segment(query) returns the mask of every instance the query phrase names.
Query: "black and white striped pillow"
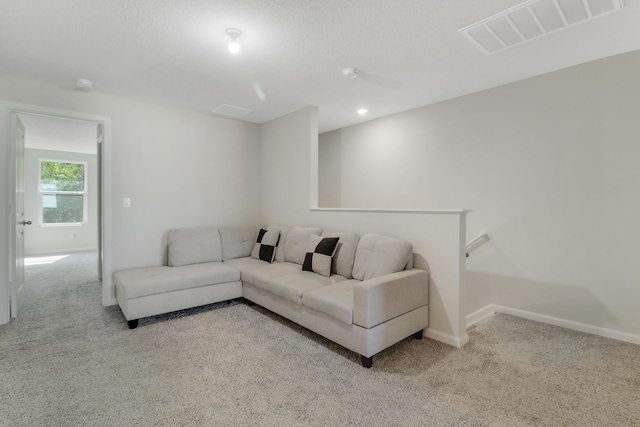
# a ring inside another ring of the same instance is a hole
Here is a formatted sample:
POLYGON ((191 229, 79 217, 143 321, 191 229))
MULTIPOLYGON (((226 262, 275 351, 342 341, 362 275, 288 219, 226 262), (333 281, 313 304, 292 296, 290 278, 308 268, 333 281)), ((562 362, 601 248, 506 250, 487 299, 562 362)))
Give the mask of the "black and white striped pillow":
POLYGON ((251 257, 271 263, 275 260, 276 249, 280 235, 280 230, 275 230, 269 231, 261 229, 251 254, 251 257))
POLYGON ((329 277, 331 272, 332 259, 336 251, 339 239, 338 237, 324 238, 313 234, 309 236, 309 241, 305 258, 302 267, 303 271, 311 271, 329 277))

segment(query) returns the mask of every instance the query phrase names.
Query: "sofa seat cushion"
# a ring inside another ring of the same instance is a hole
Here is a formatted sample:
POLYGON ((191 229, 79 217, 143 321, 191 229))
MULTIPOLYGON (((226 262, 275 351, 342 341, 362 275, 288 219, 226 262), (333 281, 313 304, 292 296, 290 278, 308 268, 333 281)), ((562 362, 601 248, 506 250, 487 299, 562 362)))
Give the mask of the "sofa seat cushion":
POLYGON ((327 277, 312 272, 304 271, 298 273, 285 275, 273 278, 268 280, 263 289, 299 305, 303 305, 303 295, 307 292, 346 280, 343 276, 338 275, 334 275, 327 277))
POLYGON ((259 259, 252 258, 248 256, 247 257, 225 260, 223 264, 236 268, 242 272, 244 269, 256 266, 264 266, 265 262, 259 259))
POLYGON ((302 302, 305 307, 321 312, 337 320, 346 324, 353 324, 353 289, 355 285, 361 283, 359 280, 346 280, 341 282, 326 286, 304 293, 302 297, 302 302))
POLYGON ((163 266, 125 270, 114 273, 113 278, 118 291, 123 293, 124 299, 130 299, 216 284, 239 281, 241 272, 237 269, 218 262, 212 262, 176 267, 163 266))
POLYGON ((300 272, 302 268, 301 265, 285 262, 275 262, 270 264, 263 261, 255 260, 261 263, 243 268, 241 275, 241 280, 262 289, 268 290, 267 285, 267 281, 274 278, 300 272))

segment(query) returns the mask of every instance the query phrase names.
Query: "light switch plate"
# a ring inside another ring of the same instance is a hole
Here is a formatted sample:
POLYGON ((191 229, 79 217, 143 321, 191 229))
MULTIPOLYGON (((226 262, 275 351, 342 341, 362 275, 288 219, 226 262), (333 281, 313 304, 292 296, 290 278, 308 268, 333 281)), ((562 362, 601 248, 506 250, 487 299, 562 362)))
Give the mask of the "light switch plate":
POLYGON ((123 200, 123 207, 128 208, 132 207, 131 206, 131 199, 127 197, 126 196, 123 200))

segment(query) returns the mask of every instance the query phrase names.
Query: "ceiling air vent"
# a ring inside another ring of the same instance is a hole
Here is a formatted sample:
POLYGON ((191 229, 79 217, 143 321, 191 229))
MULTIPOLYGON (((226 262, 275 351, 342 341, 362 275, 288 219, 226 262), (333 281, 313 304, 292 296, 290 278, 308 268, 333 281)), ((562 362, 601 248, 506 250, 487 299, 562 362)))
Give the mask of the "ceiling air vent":
POLYGON ((593 19, 621 9, 623 5, 623 0, 528 0, 521 4, 511 8, 459 30, 465 36, 484 53, 489 54, 502 50, 573 25, 593 19))
POLYGON ((252 112, 253 110, 226 104, 222 104, 214 109, 212 113, 217 115, 234 118, 238 118, 246 115, 252 112))

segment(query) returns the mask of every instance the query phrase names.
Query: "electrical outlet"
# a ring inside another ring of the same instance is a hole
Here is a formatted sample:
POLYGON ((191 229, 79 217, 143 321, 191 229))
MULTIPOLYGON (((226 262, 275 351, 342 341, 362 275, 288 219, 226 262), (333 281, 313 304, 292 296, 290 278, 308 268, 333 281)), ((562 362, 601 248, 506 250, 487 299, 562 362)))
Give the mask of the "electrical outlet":
POLYGON ((123 207, 128 208, 132 207, 131 206, 131 199, 127 197, 126 196, 123 200, 123 207))

